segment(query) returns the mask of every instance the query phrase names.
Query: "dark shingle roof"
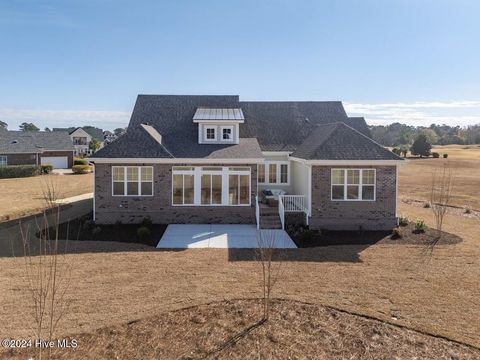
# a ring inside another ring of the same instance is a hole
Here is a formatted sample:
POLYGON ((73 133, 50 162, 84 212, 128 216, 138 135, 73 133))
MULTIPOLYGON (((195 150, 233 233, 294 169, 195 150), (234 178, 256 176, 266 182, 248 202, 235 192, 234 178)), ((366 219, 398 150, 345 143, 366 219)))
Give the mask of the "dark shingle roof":
POLYGON ((308 160, 403 160, 403 159, 354 129, 342 122, 323 125, 319 125, 301 145, 293 152, 292 156, 308 160))
POLYGON ((0 153, 38 153, 44 150, 69 151, 74 149, 71 139, 68 133, 59 131, 53 132, 34 132, 12 131, 2 131, 0 134, 0 153))
MULTIPOLYGON (((138 157, 147 158, 157 157, 162 158, 210 158, 219 154, 231 158, 261 157, 259 151, 297 151, 306 140, 313 141, 310 135, 314 132, 318 134, 319 125, 335 123, 344 123, 357 130, 355 135, 365 141, 371 135, 363 118, 348 117, 340 101, 308 102, 271 102, 239 101, 239 96, 215 96, 151 95, 138 95, 126 135, 97 152, 95 158, 134 158, 138 157), (244 124, 240 124, 240 145, 209 144, 198 144, 198 124, 193 122, 193 117, 197 109, 203 107, 229 109, 241 108, 245 118, 244 124), (162 145, 155 140, 143 129, 142 124, 149 124, 162 136, 162 145)), ((377 150, 378 144, 371 142, 377 150)), ((371 155, 364 154, 363 160, 371 155)), ((341 141, 346 147, 350 145, 341 141)))
POLYGON ((84 126, 86 127, 79 127, 59 128, 54 128, 51 130, 55 132, 60 131, 65 131, 69 133, 69 134, 73 133, 77 129, 81 128, 94 138, 102 142, 104 138, 102 129, 89 126, 84 126))

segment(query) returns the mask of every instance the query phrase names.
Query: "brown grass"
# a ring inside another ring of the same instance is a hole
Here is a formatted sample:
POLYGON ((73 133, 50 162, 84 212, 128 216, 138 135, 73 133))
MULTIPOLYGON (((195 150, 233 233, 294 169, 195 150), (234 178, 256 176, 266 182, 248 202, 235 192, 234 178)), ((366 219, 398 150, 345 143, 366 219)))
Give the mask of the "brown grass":
POLYGON ((0 221, 17 218, 40 212, 45 206, 45 202, 43 196, 43 189, 47 183, 52 183, 56 185, 60 192, 60 198, 66 198, 86 193, 93 192, 93 174, 73 175, 60 175, 53 174, 34 177, 7 179, 0 179, 0 186, 2 197, 0 204, 0 221))
MULTIPOLYGON (((373 320, 317 305, 289 301, 273 300, 270 320, 265 323, 258 323, 262 317, 261 300, 238 300, 208 304, 150 317, 140 321, 101 329, 93 333, 73 336, 79 342, 76 350, 55 350, 53 359, 205 359, 306 359, 458 359, 471 360, 480 358, 480 350, 373 320)), ((33 352, 29 351, 13 351, 4 354, 10 359, 24 359, 33 352)))
POLYGON ((444 162, 448 162, 455 176, 454 187, 451 201, 451 205, 480 210, 480 147, 472 145, 468 147, 459 145, 449 145, 451 146, 436 147, 431 151, 436 151, 441 154, 448 153, 449 155, 448 159, 438 158, 440 159, 426 158, 409 159, 408 165, 400 167, 399 187, 400 195, 404 198, 423 200, 428 201, 430 196, 432 174, 435 170, 440 171, 444 162))

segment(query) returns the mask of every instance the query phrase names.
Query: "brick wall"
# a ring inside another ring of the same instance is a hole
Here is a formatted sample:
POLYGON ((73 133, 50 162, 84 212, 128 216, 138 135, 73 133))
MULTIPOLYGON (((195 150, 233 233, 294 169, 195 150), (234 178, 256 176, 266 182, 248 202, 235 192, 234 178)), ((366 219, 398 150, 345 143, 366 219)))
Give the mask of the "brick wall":
MULTIPOLYGON (((123 223, 140 223, 145 217, 149 216, 153 222, 166 224, 173 223, 255 223, 255 196, 257 192, 256 180, 257 176, 256 172, 257 166, 252 164, 236 165, 235 166, 251 166, 251 206, 201 206, 197 207, 191 206, 172 206, 172 166, 189 164, 153 164, 154 188, 154 197, 132 197, 112 196, 112 166, 124 166, 120 164, 95 164, 95 213, 97 223, 110 224, 119 221, 123 223)), ((151 164, 132 164, 132 166, 140 166, 144 165, 151 166, 151 164)))
MULTIPOLYGON (((312 166, 312 216, 310 220, 310 227, 314 229, 331 229, 358 230, 359 228, 376 230, 379 229, 390 229, 396 225, 396 166, 362 166, 361 168, 376 168, 376 201, 331 201, 331 171, 332 167, 326 166, 312 166)), ((343 166, 341 168, 350 168, 349 166, 343 166)), ((332 168, 340 168, 337 166, 332 168)))
POLYGON ((36 154, 30 154, 19 153, 15 154, 0 154, 1 155, 6 155, 7 157, 7 164, 10 165, 36 165, 36 154))

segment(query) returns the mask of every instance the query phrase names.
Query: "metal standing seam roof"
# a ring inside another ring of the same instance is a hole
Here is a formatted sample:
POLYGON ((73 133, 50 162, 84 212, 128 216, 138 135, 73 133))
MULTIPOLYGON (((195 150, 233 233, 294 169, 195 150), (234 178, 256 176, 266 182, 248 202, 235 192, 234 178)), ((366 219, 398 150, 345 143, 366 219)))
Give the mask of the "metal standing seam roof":
POLYGON ((223 120, 226 120, 242 122, 244 121, 244 116, 241 108, 210 108, 198 107, 193 117, 193 121, 223 120))

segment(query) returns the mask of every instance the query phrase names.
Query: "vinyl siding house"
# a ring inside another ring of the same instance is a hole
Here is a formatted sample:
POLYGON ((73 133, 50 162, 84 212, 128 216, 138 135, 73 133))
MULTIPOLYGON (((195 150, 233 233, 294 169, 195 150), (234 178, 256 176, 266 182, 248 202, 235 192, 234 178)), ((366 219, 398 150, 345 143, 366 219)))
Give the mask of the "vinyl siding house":
POLYGON ((32 165, 49 164, 56 168, 70 168, 73 164, 73 154, 74 150, 72 142, 67 132, 34 132, 12 131, 0 131, 0 166, 17 165, 32 165))
POLYGON ((97 152, 91 160, 95 163, 94 218, 97 223, 139 223, 147 216, 157 223, 256 223, 259 228, 280 228, 289 223, 301 222, 315 229, 389 229, 397 224, 397 168, 404 160, 370 139, 368 128, 363 118, 348 117, 341 102, 241 102, 238 96, 203 96, 139 95, 126 134, 97 152))

